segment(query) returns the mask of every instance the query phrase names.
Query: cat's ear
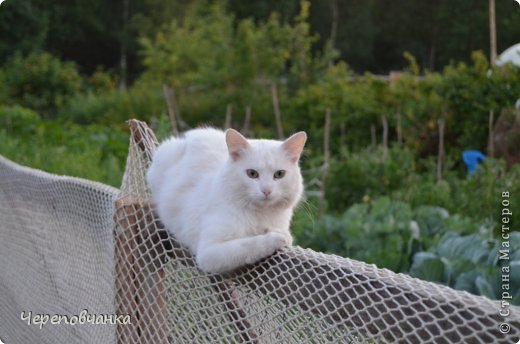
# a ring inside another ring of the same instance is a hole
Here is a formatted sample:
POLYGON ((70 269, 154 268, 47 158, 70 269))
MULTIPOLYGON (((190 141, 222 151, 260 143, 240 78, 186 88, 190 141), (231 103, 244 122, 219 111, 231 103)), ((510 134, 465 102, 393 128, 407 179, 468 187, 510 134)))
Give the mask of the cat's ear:
POLYGON ((302 131, 294 134, 283 142, 282 147, 288 154, 291 161, 296 163, 299 159, 304 147, 307 137, 305 132, 302 131))
POLYGON ((234 161, 238 160, 243 152, 248 149, 250 145, 246 138, 237 131, 233 129, 227 129, 226 132, 226 142, 230 156, 234 161))

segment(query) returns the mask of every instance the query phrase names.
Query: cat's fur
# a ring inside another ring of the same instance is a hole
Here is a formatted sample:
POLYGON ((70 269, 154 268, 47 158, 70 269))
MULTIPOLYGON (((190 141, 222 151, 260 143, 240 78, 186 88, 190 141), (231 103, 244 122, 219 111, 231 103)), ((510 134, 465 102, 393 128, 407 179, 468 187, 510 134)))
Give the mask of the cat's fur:
POLYGON ((303 183, 298 162, 306 140, 306 133, 298 132, 285 141, 265 140, 248 140, 235 130, 229 129, 225 132, 211 128, 189 130, 183 137, 173 137, 162 143, 154 154, 147 178, 158 214, 167 229, 184 245, 194 253, 199 267, 206 272, 226 272, 243 265, 253 263, 272 254, 278 249, 293 244, 289 226, 294 208, 302 197, 303 183), (282 178, 274 178, 275 173, 281 170, 287 171, 282 178), (251 170, 257 171, 258 175, 254 174, 251 170))

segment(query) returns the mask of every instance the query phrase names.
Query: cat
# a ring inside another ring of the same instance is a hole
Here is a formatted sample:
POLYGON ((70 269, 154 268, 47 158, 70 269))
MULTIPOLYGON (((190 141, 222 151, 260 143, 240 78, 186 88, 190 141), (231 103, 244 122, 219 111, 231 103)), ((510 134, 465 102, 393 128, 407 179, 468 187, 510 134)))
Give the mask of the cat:
POLYGON ((235 130, 229 129, 225 132, 212 128, 199 128, 188 131, 181 137, 172 137, 163 142, 154 153, 147 177, 156 211, 168 231, 194 254, 199 268, 207 273, 225 273, 269 256, 282 247, 291 246, 293 241, 289 228, 294 209, 301 199, 303 192, 303 181, 299 166, 299 160, 307 138, 306 132, 298 132, 284 141, 261 139, 247 139, 235 130))

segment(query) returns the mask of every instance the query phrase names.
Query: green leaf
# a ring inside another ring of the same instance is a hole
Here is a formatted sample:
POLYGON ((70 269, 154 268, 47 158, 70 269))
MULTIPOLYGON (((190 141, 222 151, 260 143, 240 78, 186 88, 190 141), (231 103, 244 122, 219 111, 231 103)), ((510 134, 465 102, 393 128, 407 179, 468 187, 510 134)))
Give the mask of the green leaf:
POLYGON ((482 276, 478 276, 475 281, 475 284, 477 288, 479 294, 487 297, 491 299, 495 299, 496 298, 496 294, 492 286, 488 280, 487 280, 482 276))
POLYGON ((472 271, 465 272, 460 274, 456 279, 453 287, 458 290, 465 290, 471 293, 476 294, 478 293, 477 289, 475 285, 475 282, 479 274, 476 270, 470 270, 472 271))
POLYGON ((444 265, 440 258, 436 254, 429 252, 420 252, 414 255, 413 262, 412 266, 410 270, 410 275, 424 280, 431 281, 436 281, 441 282, 443 279, 444 265))

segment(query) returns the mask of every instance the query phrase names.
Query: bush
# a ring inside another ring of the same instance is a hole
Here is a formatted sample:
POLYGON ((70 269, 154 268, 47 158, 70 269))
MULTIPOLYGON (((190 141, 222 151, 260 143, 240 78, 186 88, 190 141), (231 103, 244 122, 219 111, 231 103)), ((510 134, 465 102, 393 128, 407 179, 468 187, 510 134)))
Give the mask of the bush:
POLYGON ((116 77, 106 72, 101 69, 97 69, 91 76, 86 79, 86 87, 87 91, 97 94, 104 94, 112 92, 117 89, 117 84, 116 77))
POLYGON ((77 70, 76 66, 71 62, 64 62, 60 60, 48 53, 32 53, 26 57, 17 54, 4 65, 2 72, 2 76, 4 87, 4 101, 8 104, 18 104, 36 111, 46 118, 53 118, 57 109, 64 104, 72 96, 81 90, 83 81, 77 70))
POLYGON ((19 135, 24 135, 34 131, 34 130, 40 121, 39 115, 35 112, 31 110, 17 105, 13 106, 4 106, 0 105, 0 127, 5 128, 7 132, 16 133, 19 135))
POLYGON ((387 159, 383 162, 382 157, 383 153, 381 149, 374 151, 370 149, 365 149, 357 153, 345 153, 339 158, 331 159, 330 166, 330 173, 327 182, 326 191, 328 206, 329 209, 335 211, 342 211, 351 205, 364 199, 376 198, 382 195, 387 195, 405 185, 407 177, 415 172, 414 156, 410 149, 393 147, 389 150, 387 159))
POLYGON ((127 120, 131 118, 138 118, 142 120, 148 120, 153 116, 157 116, 166 111, 166 106, 160 90, 154 91, 143 92, 132 90, 128 92, 113 91, 108 93, 96 94, 92 92, 79 94, 69 100, 68 104, 60 109, 59 114, 60 118, 73 121, 79 124, 91 124, 95 123, 108 125, 113 124, 118 124, 122 125, 127 120))
POLYGON ((445 179, 439 182, 435 180, 433 173, 413 174, 409 175, 402 188, 391 193, 392 198, 409 203, 413 206, 426 205, 435 205, 445 208, 452 213, 462 214, 475 220, 488 219, 494 222, 501 210, 501 192, 508 191, 511 195, 511 201, 513 216, 512 223, 520 223, 520 183, 516 182, 520 179, 520 165, 515 165, 507 172, 504 161, 489 160, 481 165, 475 175, 466 175, 461 178, 458 173, 450 172, 445 174, 445 179))

